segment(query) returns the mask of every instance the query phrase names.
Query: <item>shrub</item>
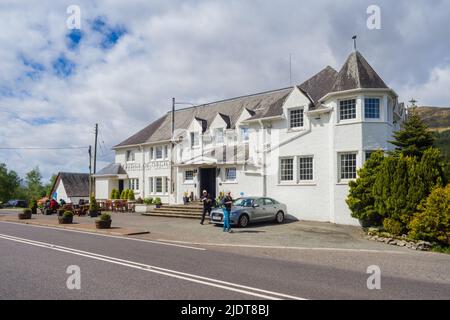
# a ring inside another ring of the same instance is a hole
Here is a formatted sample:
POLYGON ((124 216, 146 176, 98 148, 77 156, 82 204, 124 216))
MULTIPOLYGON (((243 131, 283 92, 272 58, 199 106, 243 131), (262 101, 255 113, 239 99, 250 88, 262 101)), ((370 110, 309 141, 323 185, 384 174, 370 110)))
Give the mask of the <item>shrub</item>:
POLYGON ((32 211, 30 208, 26 208, 24 209, 23 210, 23 214, 28 215, 30 215, 31 217, 32 211))
POLYGON ((144 200, 144 204, 149 205, 153 204, 153 198, 149 197, 151 198, 145 198, 144 200))
POLYGON ((99 220, 104 221, 110 221, 111 219, 111 215, 106 213, 102 213, 104 214, 101 214, 99 220))
POLYGON ((124 189, 124 191, 123 189, 120 195, 120 199, 122 200, 126 200, 127 199, 128 189, 124 189))
POLYGON ((387 218, 383 220, 383 225, 387 232, 388 232, 393 235, 397 236, 402 234, 404 230, 404 224, 401 222, 397 220, 391 218, 387 218))
POLYGON ((97 212, 99 211, 99 207, 96 201, 94 194, 92 193, 90 197, 89 211, 90 210, 92 212, 97 212))
POLYGON ((30 202, 30 208, 33 209, 37 209, 38 206, 37 201, 35 198, 32 198, 30 202))
POLYGON ((135 199, 134 191, 130 189, 128 191, 127 199, 131 201, 134 201, 135 199))
POLYGON ((372 154, 370 158, 365 162, 363 167, 358 172, 358 178, 354 181, 350 181, 349 186, 350 186, 349 193, 346 202, 350 209, 352 217, 362 220, 367 221, 372 225, 380 225, 382 218, 375 209, 374 205, 375 203, 375 199, 373 195, 373 188, 378 170, 380 166, 385 158, 382 151, 379 151, 372 154))
POLYGON ((116 199, 116 195, 117 189, 113 188, 111 191, 110 198, 111 199, 113 200, 116 199))
POLYGON ((373 195, 375 200, 374 207, 377 212, 385 218, 391 218, 402 223, 403 227, 407 226, 416 212, 419 204, 429 195, 433 187, 437 185, 441 185, 445 179, 439 150, 432 148, 424 151, 421 159, 400 154, 387 157, 380 166, 376 176, 373 188, 373 195))
POLYGON ((62 216, 64 217, 62 218, 66 218, 73 217, 74 215, 72 211, 65 211, 62 216))
POLYGON ((138 197, 138 199, 136 201, 137 204, 143 204, 144 202, 144 200, 140 197, 138 197))
POLYGON ((414 217, 408 227, 410 230, 409 235, 412 239, 436 242, 446 245, 450 245, 450 183, 445 188, 439 187, 435 188, 423 203, 419 207, 419 212, 414 217))
POLYGON ((161 205, 162 204, 161 199, 162 198, 156 197, 154 200, 154 204, 159 205, 161 205))

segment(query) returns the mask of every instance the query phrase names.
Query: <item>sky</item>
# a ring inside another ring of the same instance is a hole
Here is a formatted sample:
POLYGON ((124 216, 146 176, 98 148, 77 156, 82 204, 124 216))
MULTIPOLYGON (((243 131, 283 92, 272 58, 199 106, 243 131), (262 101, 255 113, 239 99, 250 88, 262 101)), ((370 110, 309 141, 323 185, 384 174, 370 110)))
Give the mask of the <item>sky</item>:
POLYGON ((396 1, 358 0, 302 0, 155 1, 148 0, 30 1, 0 0, 0 161, 22 176, 38 165, 46 182, 54 172, 88 172, 89 157, 86 147, 94 144, 94 124, 99 123, 98 169, 115 160, 111 148, 171 109, 171 98, 197 104, 290 86, 288 55, 292 55, 292 84, 299 84, 328 65, 339 70, 353 48, 352 35, 358 35, 356 46, 386 83, 398 93, 400 101, 417 100, 419 105, 450 106, 450 0, 400 0, 396 1), (366 10, 371 4, 380 7, 380 29, 368 28, 367 21, 373 15, 366 10), (66 12, 70 5, 76 5, 80 10, 79 28, 72 29, 73 11, 66 12), (1 149, 19 147, 83 147, 79 149, 58 150, 1 149))

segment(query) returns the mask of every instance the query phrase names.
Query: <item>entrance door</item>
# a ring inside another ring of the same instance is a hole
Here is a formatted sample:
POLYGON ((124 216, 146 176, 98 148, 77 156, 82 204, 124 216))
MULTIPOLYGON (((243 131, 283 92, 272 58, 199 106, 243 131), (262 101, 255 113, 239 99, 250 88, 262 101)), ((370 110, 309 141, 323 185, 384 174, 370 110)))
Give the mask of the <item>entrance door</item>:
POLYGON ((201 195, 203 190, 207 190, 207 192, 212 196, 210 197, 216 198, 216 168, 200 168, 200 197, 201 195))
POLYGON ((120 180, 118 181, 119 193, 121 193, 123 191, 124 187, 124 180, 120 180))

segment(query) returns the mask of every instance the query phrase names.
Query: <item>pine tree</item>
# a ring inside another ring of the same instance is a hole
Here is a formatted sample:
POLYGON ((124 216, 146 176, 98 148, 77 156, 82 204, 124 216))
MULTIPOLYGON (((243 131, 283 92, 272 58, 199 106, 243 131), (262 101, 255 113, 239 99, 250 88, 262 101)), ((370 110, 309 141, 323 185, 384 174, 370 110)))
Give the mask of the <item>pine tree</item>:
POLYGON ((406 156, 421 157, 424 151, 430 147, 432 147, 434 143, 434 135, 429 131, 427 126, 421 119, 414 107, 409 113, 407 119, 403 124, 401 130, 395 132, 393 136, 395 140, 389 142, 396 146, 396 151, 406 156))

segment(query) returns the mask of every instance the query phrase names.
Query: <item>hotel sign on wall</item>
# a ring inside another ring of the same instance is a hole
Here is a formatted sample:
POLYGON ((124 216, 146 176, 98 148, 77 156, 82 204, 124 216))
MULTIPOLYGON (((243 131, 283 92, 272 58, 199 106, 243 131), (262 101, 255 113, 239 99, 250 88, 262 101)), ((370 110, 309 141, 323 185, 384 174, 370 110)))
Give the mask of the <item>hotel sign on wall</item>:
POLYGON ((170 162, 168 161, 152 161, 154 162, 149 162, 145 164, 145 169, 169 169, 170 167, 170 162))
MULTIPOLYGON (((169 169, 170 167, 170 162, 168 161, 153 161, 151 162, 145 163, 144 166, 145 170, 156 169, 169 169)), ((135 163, 127 163, 123 165, 125 170, 128 171, 140 171, 143 169, 142 168, 141 164, 135 163)))

